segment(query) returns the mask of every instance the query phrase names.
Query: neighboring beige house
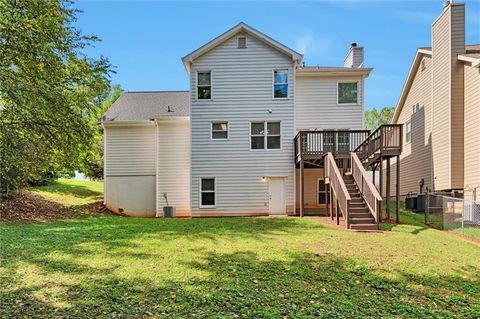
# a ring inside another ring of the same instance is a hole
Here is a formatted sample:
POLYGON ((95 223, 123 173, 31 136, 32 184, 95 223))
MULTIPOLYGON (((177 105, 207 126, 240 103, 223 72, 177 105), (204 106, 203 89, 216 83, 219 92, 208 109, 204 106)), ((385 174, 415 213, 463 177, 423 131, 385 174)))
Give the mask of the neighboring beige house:
MULTIPOLYGON (((168 195, 168 205, 176 207, 176 216, 241 216, 303 214, 304 210, 314 214, 327 214, 327 187, 323 157, 328 151, 349 160, 352 152, 365 140, 369 132, 362 129, 364 120, 364 80, 373 69, 364 67, 364 48, 352 44, 341 67, 304 66, 302 55, 244 23, 240 23, 181 59, 189 76, 190 90, 181 92, 126 92, 116 101, 103 117, 105 148, 105 205, 113 211, 135 216, 160 216, 167 203, 163 194, 168 195), (302 144, 302 152, 297 146, 302 144)), ((353 214, 352 223, 369 228, 373 219, 359 194, 353 205, 358 215, 353 214)), ((346 190, 342 177, 337 174, 337 192, 346 190)), ((347 176, 349 191, 356 191, 353 181, 347 176)), ((346 203, 348 195, 344 196, 341 207, 349 207, 346 203)), ((335 161, 330 161, 331 166, 336 166, 335 161)))
MULTIPOLYGON (((465 45, 465 4, 447 2, 441 14, 432 24, 432 47, 419 48, 416 53, 392 120, 392 124, 404 124, 403 152, 400 158, 401 173, 400 184, 400 192, 403 196, 410 192, 419 192, 419 181, 423 178, 424 188, 435 191, 463 191, 465 199, 480 198, 480 45, 465 45)), ((396 163, 394 159, 391 165, 392 171, 395 171, 396 163)), ((394 176, 392 186, 396 181, 394 176)))

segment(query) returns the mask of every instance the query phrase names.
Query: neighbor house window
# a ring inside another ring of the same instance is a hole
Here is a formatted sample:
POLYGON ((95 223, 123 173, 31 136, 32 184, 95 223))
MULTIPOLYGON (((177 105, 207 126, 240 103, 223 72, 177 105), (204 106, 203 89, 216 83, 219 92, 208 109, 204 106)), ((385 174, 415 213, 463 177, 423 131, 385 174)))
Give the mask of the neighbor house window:
POLYGON ((277 149, 281 149, 281 137, 280 122, 268 122, 251 122, 251 150, 277 149))
POLYGON ((211 99, 211 72, 207 71, 209 72, 197 72, 197 98, 200 99, 211 99))
POLYGON ((327 196, 326 189, 325 180, 321 179, 318 179, 318 183, 317 192, 318 194, 317 199, 317 203, 320 204, 326 204, 327 202, 327 196))
POLYGON ((358 102, 358 82, 338 82, 338 104, 357 104, 358 102))
POLYGON ((409 119, 405 124, 405 141, 406 143, 410 143, 411 141, 411 122, 409 119))
POLYGON ((288 96, 288 70, 275 70, 274 73, 274 98, 287 98, 288 96))
POLYGON ((239 37, 238 38, 238 47, 239 49, 243 49, 246 48, 246 37, 241 37, 243 36, 239 37))
POLYGON ((201 196, 200 200, 201 200, 200 206, 203 207, 214 207, 215 205, 215 178, 201 178, 200 184, 201 190, 201 196))
POLYGON ((228 137, 228 122, 212 122, 211 125, 211 138, 214 139, 227 139, 228 137))

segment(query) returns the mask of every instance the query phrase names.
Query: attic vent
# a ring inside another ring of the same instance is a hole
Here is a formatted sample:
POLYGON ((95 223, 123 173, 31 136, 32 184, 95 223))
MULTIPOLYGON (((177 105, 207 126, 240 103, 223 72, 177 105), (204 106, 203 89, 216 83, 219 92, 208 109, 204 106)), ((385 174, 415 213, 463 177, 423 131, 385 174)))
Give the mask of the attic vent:
POLYGON ((246 37, 242 36, 243 37, 238 37, 238 47, 239 49, 243 49, 246 48, 246 37))
POLYGON ((426 63, 425 59, 422 59, 421 64, 421 71, 425 70, 426 68, 426 63))

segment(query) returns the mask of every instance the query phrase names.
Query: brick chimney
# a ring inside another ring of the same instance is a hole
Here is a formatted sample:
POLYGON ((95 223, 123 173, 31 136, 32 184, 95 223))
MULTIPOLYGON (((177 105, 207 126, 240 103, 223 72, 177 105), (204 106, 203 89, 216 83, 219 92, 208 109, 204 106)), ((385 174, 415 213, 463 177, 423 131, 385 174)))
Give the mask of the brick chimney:
POLYGON ((359 68, 363 67, 364 59, 364 49, 363 47, 359 47, 358 48, 357 43, 352 43, 350 47, 349 51, 344 61, 344 67, 355 68, 359 68))

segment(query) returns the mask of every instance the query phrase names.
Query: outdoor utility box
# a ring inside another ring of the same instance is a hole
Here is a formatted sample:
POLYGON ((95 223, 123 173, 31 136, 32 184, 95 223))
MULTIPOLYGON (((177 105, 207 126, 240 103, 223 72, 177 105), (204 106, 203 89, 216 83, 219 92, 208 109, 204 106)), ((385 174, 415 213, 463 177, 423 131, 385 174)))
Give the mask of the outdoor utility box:
POLYGON ((171 218, 175 217, 175 208, 171 206, 164 206, 163 208, 164 218, 171 218))
POLYGON ((406 203, 405 201, 406 209, 411 210, 413 211, 417 209, 417 197, 412 196, 406 197, 406 203))
POLYGON ((419 194, 416 199, 416 211, 421 212, 425 212, 426 202, 426 194, 419 194))

